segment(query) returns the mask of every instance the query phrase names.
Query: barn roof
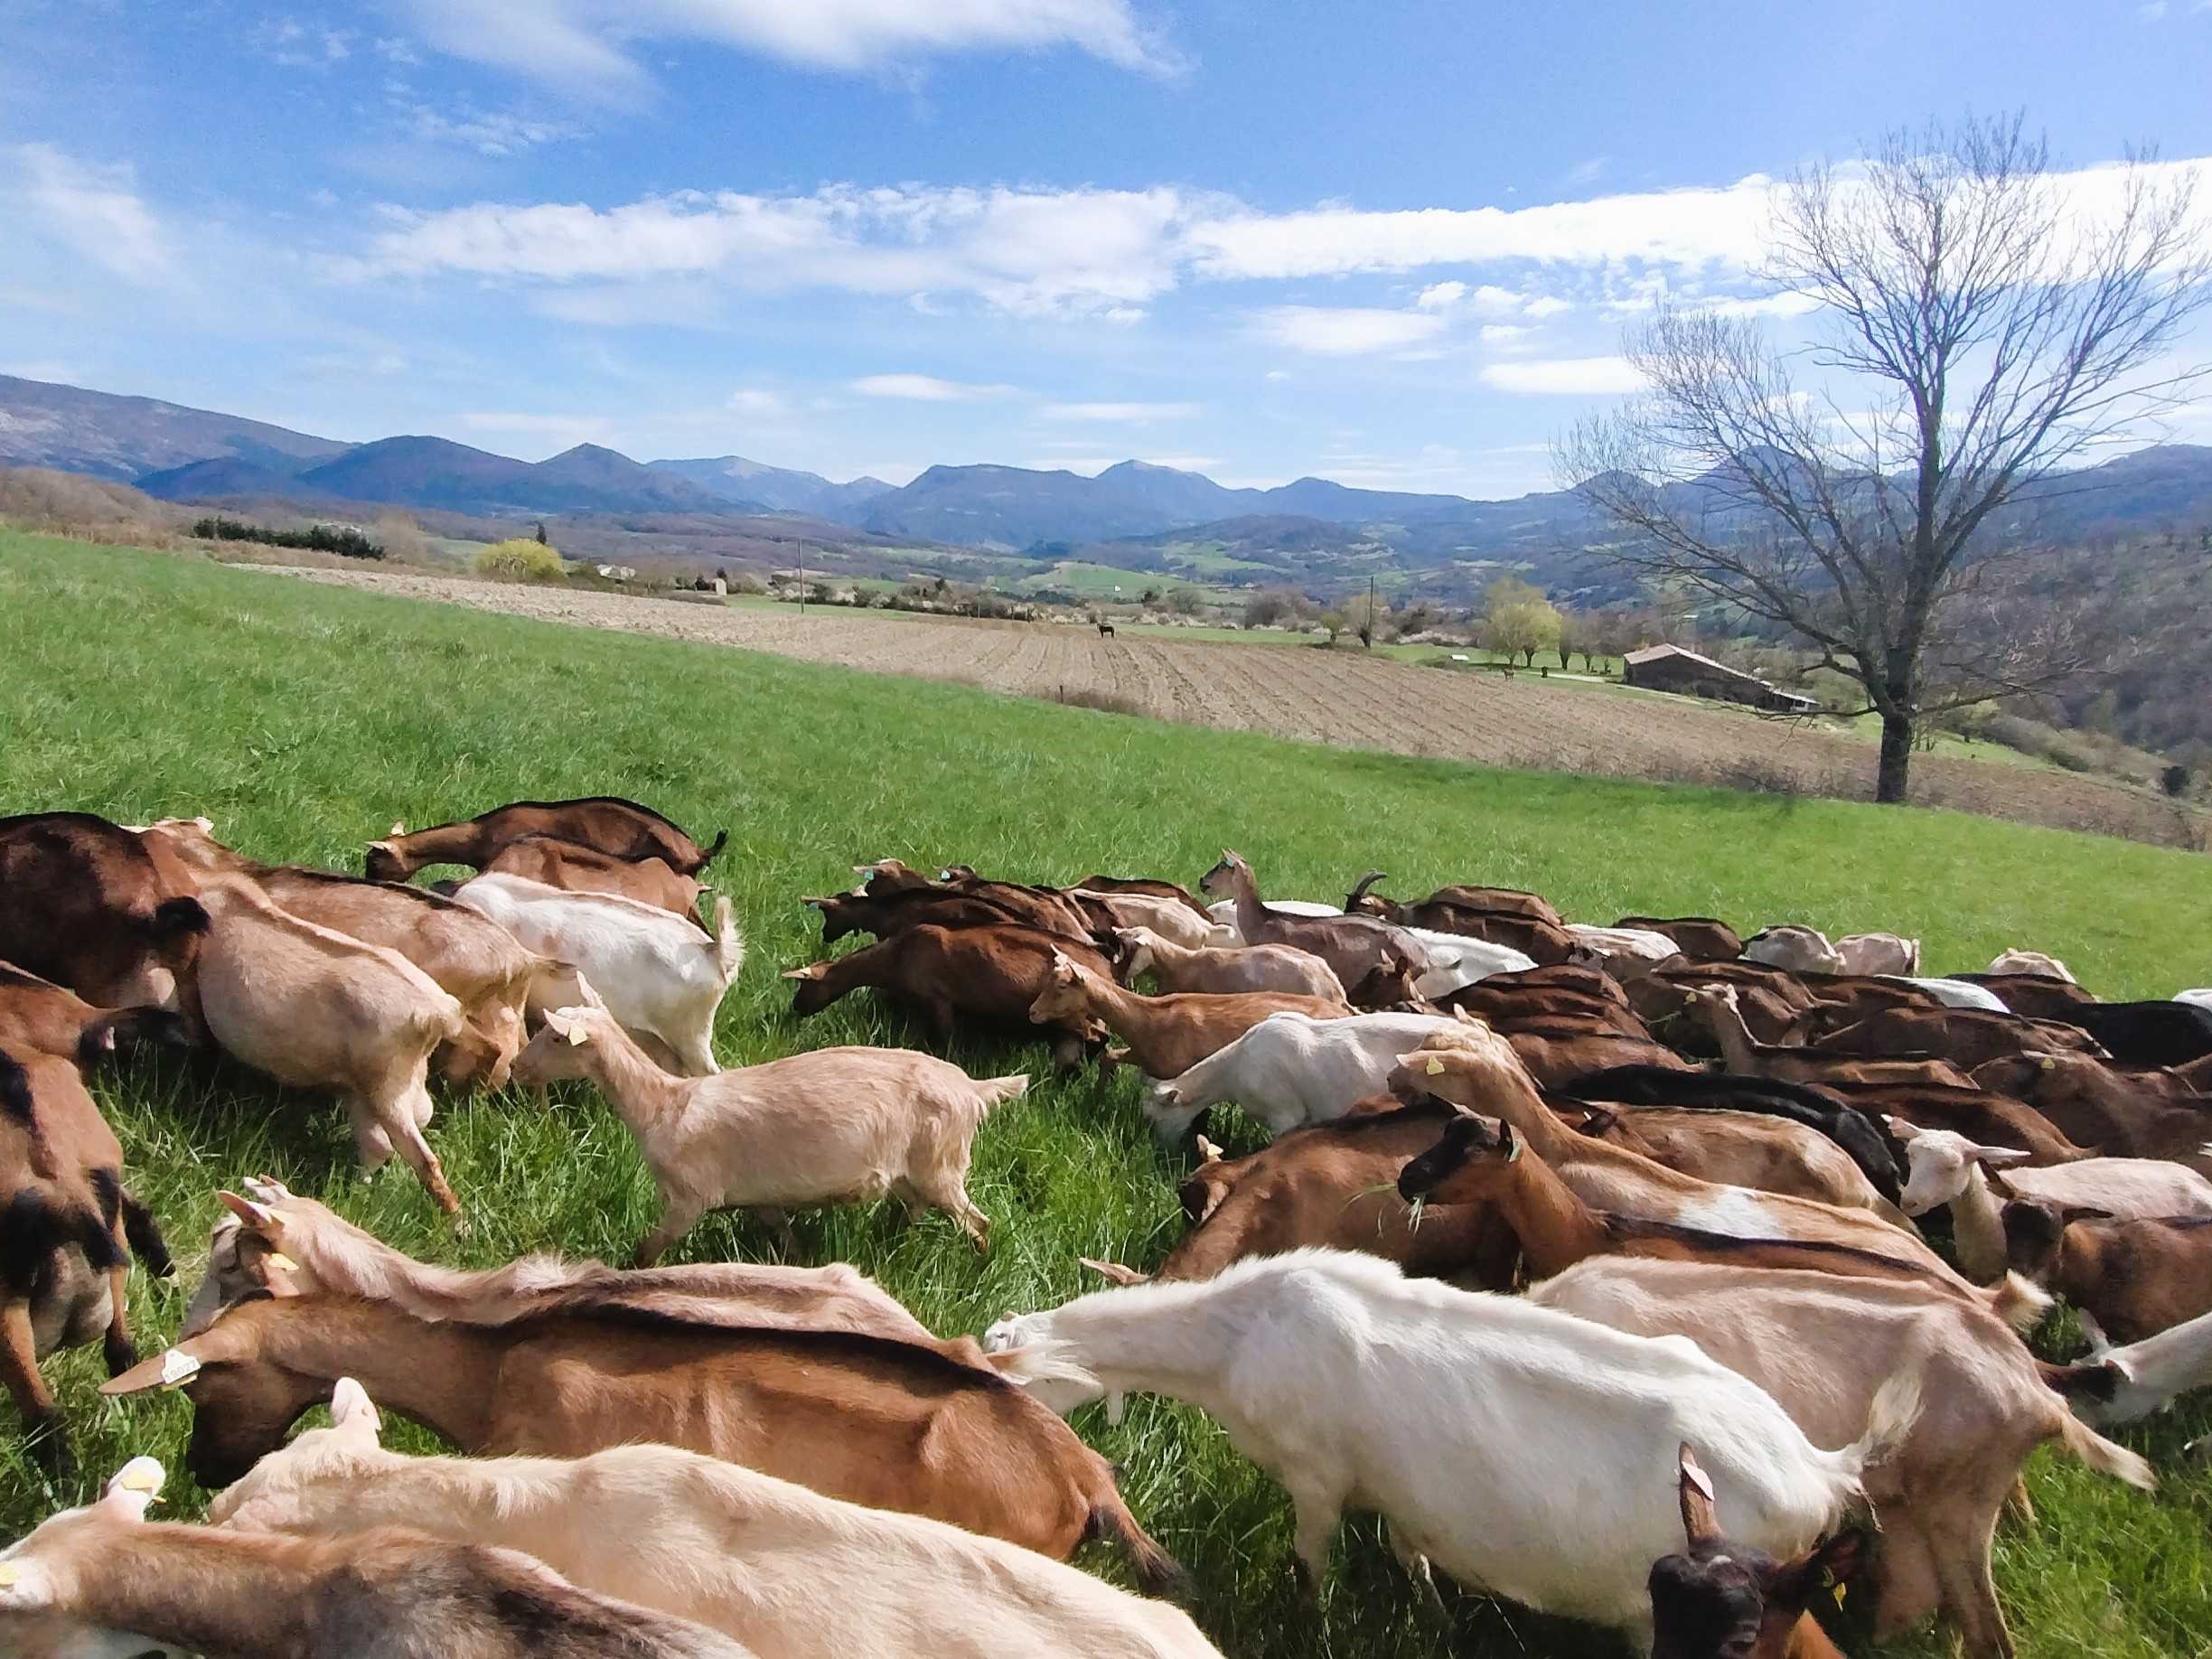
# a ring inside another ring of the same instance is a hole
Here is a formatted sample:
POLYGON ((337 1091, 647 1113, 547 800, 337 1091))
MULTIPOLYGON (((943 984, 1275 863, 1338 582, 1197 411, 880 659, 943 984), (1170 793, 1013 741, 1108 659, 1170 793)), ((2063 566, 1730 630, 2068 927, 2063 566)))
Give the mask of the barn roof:
POLYGON ((1809 708, 1816 706, 1816 699, 1780 689, 1757 676, 1733 668, 1697 652, 1673 644, 1658 644, 1626 653, 1624 664, 1640 666, 1656 661, 1679 660, 1730 680, 1758 688, 1774 698, 1809 708))

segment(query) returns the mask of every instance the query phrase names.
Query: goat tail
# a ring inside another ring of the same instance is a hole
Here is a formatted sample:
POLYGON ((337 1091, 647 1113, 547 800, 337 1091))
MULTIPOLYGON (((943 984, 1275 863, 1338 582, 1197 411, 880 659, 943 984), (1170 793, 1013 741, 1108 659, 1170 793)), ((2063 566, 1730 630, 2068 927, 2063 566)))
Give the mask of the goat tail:
POLYGON ((733 904, 726 894, 716 896, 714 933, 717 964, 726 984, 736 978, 745 958, 745 943, 736 926, 733 904))
POLYGON ((2055 1298, 2017 1272, 2008 1271, 2001 1279, 1983 1292, 1988 1308, 2016 1331, 2026 1332, 2035 1327, 2054 1305, 2055 1298))
POLYGON ((127 1258, 112 1228, 92 1206, 83 1206, 72 1210, 68 1216, 69 1233, 80 1249, 88 1263, 97 1271, 109 1271, 127 1265, 127 1258))
MULTIPOLYGON (((729 834, 727 828, 718 830, 713 841, 706 849, 698 869, 702 870, 718 858, 727 844, 729 834)), ((699 871, 694 870, 690 874, 697 875, 699 871)))
POLYGON ((983 1080, 979 1083, 977 1091, 981 1099, 984 1111, 1020 1097, 1027 1092, 1031 1080, 1025 1072, 983 1080))
POLYGON ((1084 1537, 1110 1541, 1125 1551, 1138 1582, 1148 1594, 1177 1602, 1189 1601, 1193 1585, 1186 1570, 1139 1524, 1109 1475, 1089 1514, 1084 1537))
POLYGON ((176 1269, 151 1209, 127 1188, 121 1193, 120 1206, 125 1233, 129 1247, 154 1277, 164 1280, 173 1279, 176 1269))
POLYGON ((1898 1372, 1887 1379, 1877 1391, 1870 1404, 1866 1429, 1858 1440, 1836 1454, 1856 1482, 1868 1468, 1880 1465, 1900 1448, 1922 1412, 1922 1382, 1917 1372, 1898 1372))
POLYGON ((206 935, 212 924, 209 914, 197 897, 178 896, 161 901, 147 915, 136 919, 136 925, 143 936, 157 946, 170 945, 187 936, 206 935))
POLYGON ((2070 1412, 2065 1414, 2057 1435, 2064 1448, 2092 1470, 2118 1478, 2145 1492, 2155 1490, 2158 1477, 2149 1462, 2136 1453, 2101 1436, 2070 1412))

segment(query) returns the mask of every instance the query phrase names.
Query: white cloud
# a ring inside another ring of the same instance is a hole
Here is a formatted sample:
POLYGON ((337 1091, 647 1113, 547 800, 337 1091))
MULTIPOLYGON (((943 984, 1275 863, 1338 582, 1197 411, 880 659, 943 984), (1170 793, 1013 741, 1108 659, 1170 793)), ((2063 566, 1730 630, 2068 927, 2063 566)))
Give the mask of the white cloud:
POLYGON ((1469 290, 1467 283, 1451 280, 1432 285, 1423 289, 1415 301, 1416 306, 1422 310, 1435 310, 1448 309, 1466 296, 1469 290))
POLYGON ((398 108, 417 137, 427 142, 458 144, 488 156, 507 158, 540 145, 576 137, 581 130, 561 123, 530 118, 512 112, 484 112, 463 108, 451 116, 431 104, 401 102, 398 108))
POLYGON ((1270 341, 1302 351, 1323 355, 1357 355, 1408 348, 1433 337, 1446 327, 1445 318, 1431 313, 1352 307, 1337 308, 1283 305, 1259 313, 1256 322, 1261 333, 1270 341))
POLYGON ((1129 0, 408 0, 425 40, 448 53, 564 83, 634 93, 649 80, 633 48, 647 42, 697 42, 771 57, 802 67, 851 72, 951 53, 1072 48, 1126 69, 1168 74, 1183 67, 1178 54, 1142 25, 1129 0))
POLYGON ((348 58, 357 32, 311 26, 287 16, 261 19, 248 33, 246 42, 251 50, 282 66, 293 68, 326 68, 348 58))
POLYGON ((859 378, 850 382, 852 391, 872 398, 931 402, 959 402, 989 400, 1016 395, 1017 388, 1002 384, 976 384, 959 382, 915 373, 884 373, 859 378))
POLYGON ((1544 395, 1602 395, 1629 393, 1643 389, 1645 383, 1631 363, 1620 356, 1491 363, 1479 373, 1483 383, 1508 392, 1544 395))
POLYGON ((1481 340, 1485 344, 1508 349, 1525 340, 1537 331, 1525 324, 1489 323, 1482 326, 1479 332, 1481 340))
POLYGON ((1045 419, 1148 424, 1156 421, 1196 418, 1204 412, 1202 405, 1193 402, 1076 402, 1045 404, 1036 411, 1045 419))
POLYGON ((1289 371, 1279 369, 1272 369, 1266 371, 1264 379, 1270 382, 1289 381, 1293 378, 1289 371))
POLYGON ((1704 303, 1699 308, 1718 315, 1739 318, 1756 317, 1774 317, 1787 318, 1807 314, 1820 308, 1822 302, 1815 296, 1796 291, 1785 291, 1768 295, 1753 297, 1726 298, 1704 303))
POLYGON ((726 401, 729 411, 744 416, 764 418, 783 417, 789 413, 789 403, 783 394, 772 389, 757 388, 739 388, 732 392, 726 401))
POLYGON ((0 220, 15 213, 84 258, 115 275, 141 285, 155 283, 174 274, 174 258, 166 231, 136 192, 133 171, 127 166, 105 166, 79 161, 49 143, 0 147, 0 220))

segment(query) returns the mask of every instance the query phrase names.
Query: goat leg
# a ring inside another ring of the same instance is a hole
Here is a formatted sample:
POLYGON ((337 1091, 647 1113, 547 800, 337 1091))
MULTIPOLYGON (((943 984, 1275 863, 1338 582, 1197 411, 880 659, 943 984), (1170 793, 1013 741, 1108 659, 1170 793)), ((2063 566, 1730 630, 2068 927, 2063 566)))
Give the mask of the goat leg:
POLYGON ((11 1298, 0 1305, 0 1373, 17 1409, 35 1462, 57 1484, 73 1477, 75 1468, 61 1416, 39 1369, 29 1298, 11 1298))

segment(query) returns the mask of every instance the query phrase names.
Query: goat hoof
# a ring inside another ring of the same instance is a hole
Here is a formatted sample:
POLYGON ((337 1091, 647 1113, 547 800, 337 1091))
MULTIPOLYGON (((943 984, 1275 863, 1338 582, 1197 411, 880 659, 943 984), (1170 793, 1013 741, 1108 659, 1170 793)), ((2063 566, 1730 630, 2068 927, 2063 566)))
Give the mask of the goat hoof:
POLYGON ((103 1356, 110 1377, 117 1376, 135 1366, 138 1362, 138 1356, 135 1345, 128 1339, 111 1336, 105 1338, 103 1345, 103 1356))

